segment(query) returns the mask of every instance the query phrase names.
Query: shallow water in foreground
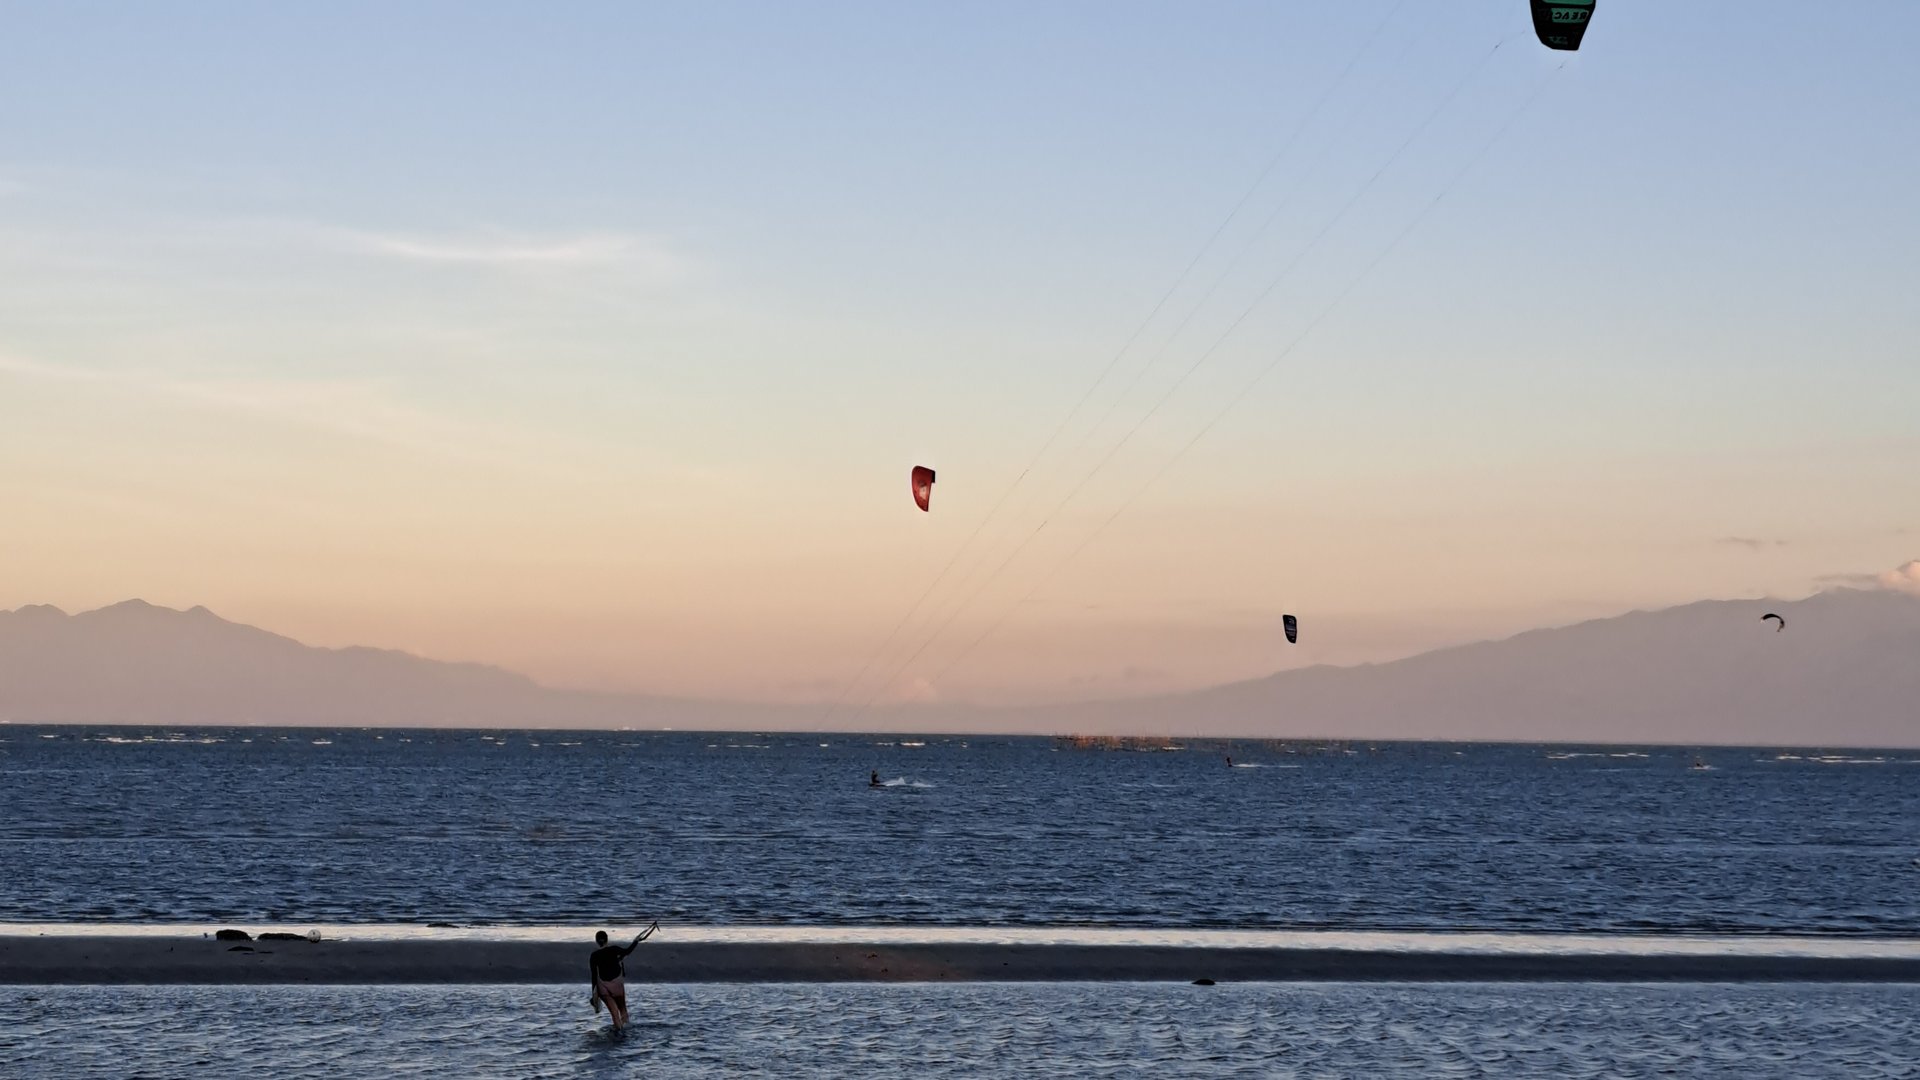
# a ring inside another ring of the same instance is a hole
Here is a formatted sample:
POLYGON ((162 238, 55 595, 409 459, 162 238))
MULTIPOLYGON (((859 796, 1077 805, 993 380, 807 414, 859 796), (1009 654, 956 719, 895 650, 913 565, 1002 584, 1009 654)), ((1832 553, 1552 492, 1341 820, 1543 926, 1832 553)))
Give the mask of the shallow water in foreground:
POLYGON ((1206 988, 1166 984, 726 985, 646 987, 632 996, 638 1022, 618 1037, 588 1010, 584 987, 0 987, 0 1075, 70 1079, 112 1076, 769 1076, 1337 1076, 1393 1074, 1457 1077, 1910 1077, 1920 1065, 1920 986, 1790 985, 1237 984, 1206 988))

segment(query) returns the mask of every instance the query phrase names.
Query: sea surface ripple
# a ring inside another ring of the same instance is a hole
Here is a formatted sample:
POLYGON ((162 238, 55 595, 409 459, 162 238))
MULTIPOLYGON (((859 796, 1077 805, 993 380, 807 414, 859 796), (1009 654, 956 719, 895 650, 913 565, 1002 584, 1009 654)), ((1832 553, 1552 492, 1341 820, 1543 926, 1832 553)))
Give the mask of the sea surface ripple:
POLYGON ((1261 745, 1159 752, 1087 751, 1043 738, 524 731, 87 728, 1 725, 0 743, 0 922, 122 922, 621 924, 648 917, 697 925, 994 926, 1920 936, 1920 752, 1443 744, 1261 745), (896 785, 870 789, 870 770, 896 785))
POLYGON ((801 985, 648 986, 632 994, 636 1024, 618 1036, 588 1011, 584 987, 0 987, 0 1076, 70 1080, 128 1076, 261 1077, 760 1077, 919 1076, 936 1077, 1335 1077, 1356 1076, 1626 1078, 1665 1076, 1866 1080, 1912 1076, 1920 1064, 1920 986, 1873 986, 1236 984, 1213 987, 1131 984, 801 985))

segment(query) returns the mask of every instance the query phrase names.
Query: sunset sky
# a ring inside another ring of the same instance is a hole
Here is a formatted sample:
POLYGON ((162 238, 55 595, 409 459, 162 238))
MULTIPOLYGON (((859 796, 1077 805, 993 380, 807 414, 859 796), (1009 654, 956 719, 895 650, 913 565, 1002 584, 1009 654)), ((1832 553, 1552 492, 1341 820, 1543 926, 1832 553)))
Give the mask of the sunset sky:
POLYGON ((0 605, 194 604, 319 645, 368 644, 504 665, 556 685, 762 699, 832 699, 866 666, 849 699, 1050 700, 1187 688, 1309 663, 1372 661, 1521 629, 1708 597, 1795 596, 1920 558, 1920 276, 1919 4, 1603 4, 1579 54, 1541 49, 1519 0, 1447 4, 1043 4, 341 4, 5 5, 0 44, 0 605), (875 651, 1030 463, 1032 468, 887 650, 875 651), (930 515, 911 505, 911 465, 938 469, 930 515), (1300 616, 1301 644, 1280 637, 1281 612, 1300 616))

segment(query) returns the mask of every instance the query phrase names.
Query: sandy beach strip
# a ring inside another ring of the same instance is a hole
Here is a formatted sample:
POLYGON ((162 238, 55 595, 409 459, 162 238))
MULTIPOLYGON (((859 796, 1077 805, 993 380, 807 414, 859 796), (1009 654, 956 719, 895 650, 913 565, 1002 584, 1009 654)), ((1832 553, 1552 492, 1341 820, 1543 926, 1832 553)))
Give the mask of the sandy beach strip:
MULTIPOLYGON (((1471 981, 1920 982, 1920 958, 1906 950, 1894 955, 1770 955, 1758 952, 1692 953, 1558 951, 1539 953, 1378 950, 1338 948, 964 942, 655 942, 643 944, 627 962, 629 981, 668 983, 716 982, 1215 981, 1471 981)), ((520 940, 257 940, 239 943, 194 936, 70 934, 0 935, 0 984, 516 984, 585 982, 590 939, 577 942, 520 940)))

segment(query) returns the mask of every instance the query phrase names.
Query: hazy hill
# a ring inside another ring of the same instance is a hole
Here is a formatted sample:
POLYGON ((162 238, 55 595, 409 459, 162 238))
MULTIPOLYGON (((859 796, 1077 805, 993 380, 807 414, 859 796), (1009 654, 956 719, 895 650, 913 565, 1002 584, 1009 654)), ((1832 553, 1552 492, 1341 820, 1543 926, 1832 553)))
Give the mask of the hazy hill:
POLYGON ((492 725, 673 726, 752 723, 767 711, 752 707, 561 691, 542 687, 525 677, 486 665, 433 661, 393 650, 316 648, 263 630, 222 619, 200 606, 184 612, 134 600, 71 616, 51 607, 31 606, 0 614, 0 717, 25 722, 492 725))
MULTIPOLYGON (((1591 741, 1729 742, 1834 745, 1920 745, 1920 598, 1891 591, 1834 590, 1799 601, 1710 601, 1545 629, 1375 665, 1306 668, 1189 694, 1036 708, 904 707, 865 714, 862 728, 889 729, 1591 741), (1758 621, 1769 610, 1787 617, 1785 633, 1758 621)), ((560 691, 494 667, 433 661, 389 650, 316 648, 194 608, 185 612, 132 601, 73 616, 45 606, 0 613, 0 717, 20 722, 363 724, 796 728, 818 721, 820 710, 560 691)))
POLYGON ((1801 600, 1708 601, 1523 633, 1507 639, 1444 649, 1385 664, 1300 669, 1195 693, 1029 712, 1051 729, 1148 733, 1291 734, 1388 738, 1465 738, 1507 740, 1785 743, 1837 745, 1920 745, 1920 598, 1891 591, 1832 590, 1801 600), (1784 633, 1759 618, 1770 610, 1787 618, 1784 633))

